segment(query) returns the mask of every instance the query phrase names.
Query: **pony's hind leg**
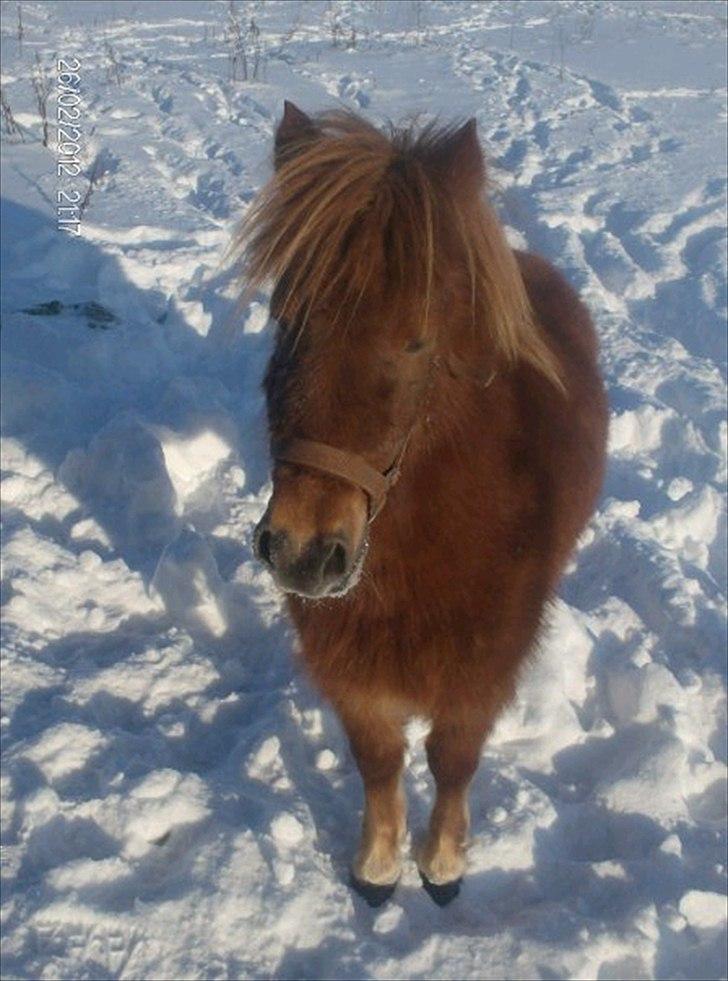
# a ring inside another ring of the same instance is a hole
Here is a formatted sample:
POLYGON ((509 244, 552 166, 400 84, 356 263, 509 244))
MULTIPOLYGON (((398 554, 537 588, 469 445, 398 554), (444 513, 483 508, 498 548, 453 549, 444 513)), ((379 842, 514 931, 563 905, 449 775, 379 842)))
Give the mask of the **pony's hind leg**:
POLYGON ((352 869, 354 879, 361 884, 377 886, 393 886, 399 878, 402 862, 401 847, 406 828, 406 810, 401 778, 405 745, 402 720, 395 719, 371 706, 356 712, 338 709, 364 784, 365 801, 361 842, 352 869))
POLYGON ((468 790, 470 782, 478 767, 481 749, 489 727, 485 722, 479 723, 436 720, 426 742, 427 759, 436 784, 436 798, 426 838, 418 852, 417 859, 420 871, 427 881, 437 887, 458 881, 465 870, 465 852, 469 828, 468 790))

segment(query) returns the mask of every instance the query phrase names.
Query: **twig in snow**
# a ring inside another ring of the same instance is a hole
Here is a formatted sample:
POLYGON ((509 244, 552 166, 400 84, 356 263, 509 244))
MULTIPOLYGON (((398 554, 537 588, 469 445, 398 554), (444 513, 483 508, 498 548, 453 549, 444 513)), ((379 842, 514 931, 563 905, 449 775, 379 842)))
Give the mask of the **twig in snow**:
POLYGON ((24 141, 23 132, 17 123, 14 117, 10 106, 6 99, 5 93, 0 85, 0 107, 5 130, 8 135, 18 135, 23 143, 24 141))
POLYGON ((79 206, 79 221, 87 209, 96 188, 108 172, 108 155, 103 151, 97 154, 88 173, 88 179, 89 183, 84 196, 79 206))
POLYGON ((42 64, 38 53, 36 52, 32 78, 32 84, 38 111, 41 120, 43 136, 42 142, 44 147, 48 147, 49 131, 47 108, 48 99, 52 89, 53 83, 51 78, 42 64))
POLYGON ((247 59, 243 37, 242 24, 236 7, 235 0, 229 0, 228 13, 228 19, 226 27, 226 38, 230 47, 230 81, 238 81, 238 72, 242 72, 242 80, 248 80, 248 70, 247 59))
POLYGON ((117 87, 121 87, 122 79, 122 64, 117 54, 110 43, 107 40, 104 45, 107 61, 107 68, 106 72, 107 80, 116 82, 117 87))

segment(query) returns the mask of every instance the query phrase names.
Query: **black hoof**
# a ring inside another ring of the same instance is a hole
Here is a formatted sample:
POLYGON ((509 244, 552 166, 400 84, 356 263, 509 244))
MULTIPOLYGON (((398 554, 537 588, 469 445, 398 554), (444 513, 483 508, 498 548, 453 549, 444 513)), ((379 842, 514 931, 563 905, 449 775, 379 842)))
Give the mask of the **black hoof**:
POLYGON ((431 882, 421 871, 420 876, 424 887, 427 893, 438 906, 443 907, 447 905, 455 899, 459 894, 462 881, 462 877, 447 883, 439 885, 431 882))
POLYGON ((386 885, 378 885, 362 881, 355 878, 353 874, 349 877, 349 883, 352 889, 360 895, 371 908, 377 908, 384 904, 393 894, 396 888, 396 884, 386 885))

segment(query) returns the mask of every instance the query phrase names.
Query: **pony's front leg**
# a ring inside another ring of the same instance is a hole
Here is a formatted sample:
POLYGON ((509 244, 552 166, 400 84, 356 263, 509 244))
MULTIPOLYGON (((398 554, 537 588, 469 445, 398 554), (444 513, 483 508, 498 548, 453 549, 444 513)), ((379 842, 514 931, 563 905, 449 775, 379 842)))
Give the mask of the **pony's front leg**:
MULTIPOLYGON (((470 782, 478 767, 481 749, 488 728, 486 724, 463 723, 455 720, 435 720, 426 742, 427 759, 436 784, 436 798, 427 835, 417 855, 418 866, 428 885, 439 887, 457 883, 465 869, 465 856, 469 827, 468 791, 470 782)), ((444 902, 453 895, 444 894, 440 897, 444 902)))
MULTIPOLYGON (((365 801, 361 842, 352 869, 355 882, 363 886, 393 887, 399 877, 402 864, 401 847, 406 828, 406 810, 401 778, 405 745, 402 721, 388 716, 371 705, 356 711, 337 706, 364 784, 365 801)), ((376 899, 373 892, 369 900, 376 899)))

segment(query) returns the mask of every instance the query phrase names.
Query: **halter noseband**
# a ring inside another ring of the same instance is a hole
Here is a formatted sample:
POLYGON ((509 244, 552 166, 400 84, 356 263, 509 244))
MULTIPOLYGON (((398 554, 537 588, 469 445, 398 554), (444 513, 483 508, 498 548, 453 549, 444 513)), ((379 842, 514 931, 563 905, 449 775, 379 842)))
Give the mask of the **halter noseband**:
POLYGON ((397 480, 400 473, 400 463, 409 439, 409 432, 399 450, 393 463, 383 472, 378 471, 359 455, 316 441, 297 438, 291 440, 275 451, 275 462, 290 463, 309 467, 339 478, 363 490, 369 499, 369 522, 373 521, 383 506, 388 492, 397 480))

